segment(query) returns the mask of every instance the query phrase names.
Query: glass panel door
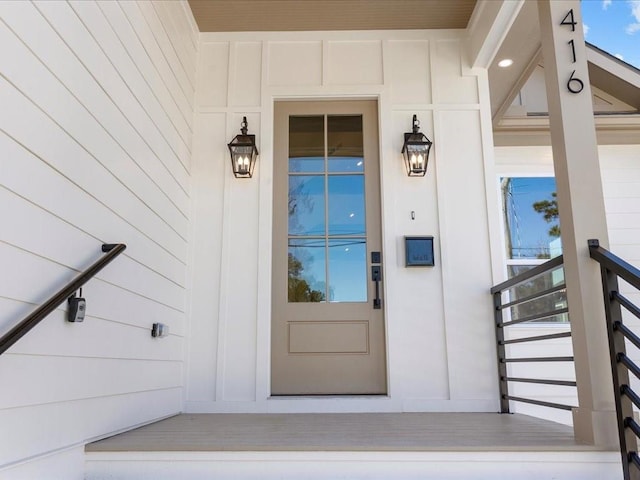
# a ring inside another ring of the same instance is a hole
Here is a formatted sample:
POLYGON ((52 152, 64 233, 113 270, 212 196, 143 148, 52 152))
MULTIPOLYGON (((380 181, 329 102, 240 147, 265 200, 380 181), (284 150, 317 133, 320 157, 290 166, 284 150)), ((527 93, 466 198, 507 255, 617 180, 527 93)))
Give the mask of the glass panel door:
POLYGON ((289 116, 288 224, 288 302, 367 302, 366 226, 362 115, 319 115, 315 116, 289 116))

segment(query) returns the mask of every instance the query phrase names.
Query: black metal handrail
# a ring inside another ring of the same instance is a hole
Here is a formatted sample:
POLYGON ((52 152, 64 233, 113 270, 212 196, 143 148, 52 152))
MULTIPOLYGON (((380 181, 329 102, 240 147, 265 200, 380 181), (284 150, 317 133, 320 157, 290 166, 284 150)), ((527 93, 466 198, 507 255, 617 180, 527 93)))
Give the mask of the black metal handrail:
MULTIPOLYGON (((560 255, 507 280, 491 288, 491 293, 494 294, 510 289, 528 280, 553 270, 563 265, 563 256, 560 255)), ((527 298, 521 298, 523 299, 516 300, 515 303, 523 303, 531 299, 527 298)), ((542 295, 534 295, 534 298, 538 298, 542 295)), ((503 305, 506 309, 507 304, 503 305)), ((545 291, 544 294, 550 293, 545 291)))
POLYGON ((636 317, 640 319, 640 309, 619 292, 618 277, 640 291, 640 270, 599 245, 599 240, 588 240, 590 257, 600 264, 608 337, 620 447, 624 480, 640 480, 640 458, 638 454, 638 440, 640 436, 640 425, 634 420, 633 405, 640 409, 640 396, 630 387, 629 372, 640 379, 640 368, 626 353, 626 340, 640 349, 640 338, 624 323, 622 308, 636 317))
POLYGON ((33 328, 60 305, 64 302, 108 264, 126 249, 126 244, 102 244, 102 252, 107 253, 76 277, 44 303, 34 311, 26 317, 0 338, 0 355, 8 349, 33 328))
POLYGON ((494 300, 494 308, 500 393, 500 408, 502 413, 510 413, 509 401, 512 401, 565 410, 572 410, 575 406, 509 395, 509 383, 528 383, 567 387, 576 387, 576 381, 514 377, 508 375, 507 364, 514 363, 555 362, 573 362, 573 356, 507 358, 506 345, 542 341, 570 337, 571 331, 565 332, 505 340, 505 328, 515 325, 551 317, 569 312, 566 307, 553 309, 518 318, 505 321, 504 312, 516 307, 545 297, 554 293, 566 290, 565 282, 513 300, 503 303, 503 293, 535 278, 563 267, 563 257, 559 256, 513 277, 506 281, 494 286, 491 290, 494 300))

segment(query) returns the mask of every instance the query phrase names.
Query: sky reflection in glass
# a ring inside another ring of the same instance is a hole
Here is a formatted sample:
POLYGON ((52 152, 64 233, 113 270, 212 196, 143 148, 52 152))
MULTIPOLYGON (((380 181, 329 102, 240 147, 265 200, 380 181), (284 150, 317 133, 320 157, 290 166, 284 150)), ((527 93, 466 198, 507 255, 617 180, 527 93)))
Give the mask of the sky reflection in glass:
POLYGON ((329 302, 367 302, 366 242, 364 238, 359 239, 329 240, 329 283, 331 287, 329 302))
POLYGON ((553 255, 554 245, 558 244, 557 237, 550 235, 551 226, 558 224, 558 220, 547 222, 543 219, 543 214, 535 211, 533 204, 540 201, 553 201, 552 193, 556 191, 555 179, 551 177, 514 177, 502 179, 502 195, 505 208, 505 220, 507 257, 512 259, 525 258, 539 259, 548 258, 553 255))
POLYGON ((288 231, 289 235, 324 235, 325 231, 325 199, 324 176, 289 176, 289 192, 288 207, 289 211, 288 226, 288 231))
POLYGON ((316 173, 320 173, 324 171, 324 159, 317 157, 289 157, 289 172, 316 173))
POLYGON ((328 207, 329 211, 329 235, 365 235, 365 207, 364 184, 364 176, 360 175, 330 175, 328 178, 329 203, 328 207))

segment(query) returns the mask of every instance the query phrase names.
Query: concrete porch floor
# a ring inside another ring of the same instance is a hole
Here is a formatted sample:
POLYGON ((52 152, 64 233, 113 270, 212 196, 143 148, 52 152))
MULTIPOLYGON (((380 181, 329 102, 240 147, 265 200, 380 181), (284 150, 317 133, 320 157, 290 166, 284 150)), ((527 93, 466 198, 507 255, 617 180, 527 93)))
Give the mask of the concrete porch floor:
POLYGON ((486 452, 498 451, 579 452, 598 451, 596 447, 578 444, 574 439, 572 427, 520 414, 469 413, 323 413, 319 414, 182 414, 86 445, 86 452, 310 452, 314 451, 337 452, 433 452, 457 451, 486 452))

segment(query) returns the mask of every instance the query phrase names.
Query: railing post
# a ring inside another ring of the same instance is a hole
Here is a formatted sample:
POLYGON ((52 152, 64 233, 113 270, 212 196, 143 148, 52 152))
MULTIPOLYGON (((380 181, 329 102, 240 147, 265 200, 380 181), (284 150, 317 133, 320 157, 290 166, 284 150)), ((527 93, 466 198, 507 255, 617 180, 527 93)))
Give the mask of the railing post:
MULTIPOLYGON (((622 323, 623 319, 620 304, 616 299, 619 289, 617 275, 601 264, 600 266, 602 283, 608 340, 611 364, 616 413, 624 480, 640 480, 640 469, 635 467, 630 468, 630 460, 629 455, 633 452, 637 452, 638 448, 637 438, 631 429, 626 428, 626 418, 634 418, 632 401, 621 391, 626 386, 630 386, 628 371, 618 360, 620 354, 626 354, 625 340, 623 334, 615 327, 622 323)), ((588 240, 589 250, 597 249, 600 243, 596 240, 588 240)))
POLYGON ((504 342, 504 329, 502 326, 503 321, 502 298, 502 292, 499 291, 493 294, 496 340, 497 354, 500 401, 500 413, 510 413, 508 395, 507 366, 505 362, 506 354, 504 342))
POLYGON ((605 367, 608 360, 605 327, 602 323, 603 307, 601 303, 596 266, 588 258, 585 242, 588 238, 599 237, 606 243, 608 236, 607 226, 590 87, 579 0, 537 0, 545 75, 554 170, 555 174, 559 215, 562 220, 562 241, 567 289, 567 300, 570 312, 579 407, 573 412, 574 433, 578 441, 606 448, 613 447, 616 443, 614 401, 607 387, 611 382, 609 369, 605 367), (581 94, 572 94, 567 88, 567 77, 574 68, 584 82, 584 89, 581 94), (566 60, 567 43, 575 38, 577 61, 569 67, 566 60), (568 28, 561 23, 569 11, 575 16, 575 24, 568 28))

